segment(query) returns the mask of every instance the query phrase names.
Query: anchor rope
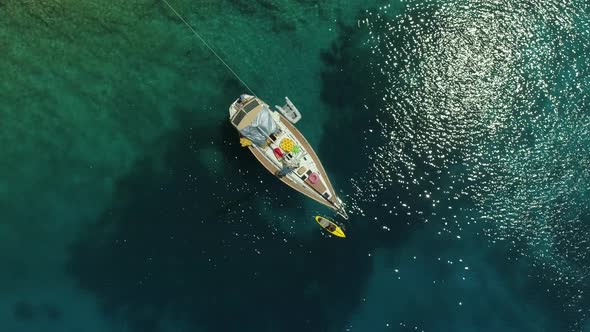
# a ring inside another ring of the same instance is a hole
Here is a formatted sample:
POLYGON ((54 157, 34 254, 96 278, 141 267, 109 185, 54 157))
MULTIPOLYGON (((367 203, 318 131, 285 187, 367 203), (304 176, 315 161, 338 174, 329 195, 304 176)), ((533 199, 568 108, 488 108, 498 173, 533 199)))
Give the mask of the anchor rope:
POLYGON ((184 18, 167 0, 162 0, 172 11, 192 32, 217 58, 246 88, 252 95, 257 96, 254 92, 227 63, 221 58, 218 54, 205 40, 184 18))

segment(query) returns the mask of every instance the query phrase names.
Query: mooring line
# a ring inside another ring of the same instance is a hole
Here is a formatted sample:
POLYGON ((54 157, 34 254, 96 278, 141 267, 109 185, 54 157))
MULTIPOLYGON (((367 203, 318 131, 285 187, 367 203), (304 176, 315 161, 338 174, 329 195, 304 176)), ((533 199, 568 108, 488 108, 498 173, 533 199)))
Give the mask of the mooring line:
POLYGON ((205 40, 178 12, 167 0, 162 0, 174 13, 193 33, 196 37, 200 39, 203 43, 218 59, 222 63, 248 90, 252 95, 257 96, 253 91, 239 76, 217 53, 205 40))

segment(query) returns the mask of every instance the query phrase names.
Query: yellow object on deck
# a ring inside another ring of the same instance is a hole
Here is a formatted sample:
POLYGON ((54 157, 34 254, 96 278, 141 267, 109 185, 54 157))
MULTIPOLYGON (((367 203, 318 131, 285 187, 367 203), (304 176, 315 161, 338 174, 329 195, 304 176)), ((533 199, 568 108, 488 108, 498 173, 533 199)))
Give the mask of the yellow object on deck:
POLYGON ((252 145, 252 141, 246 138, 242 137, 241 139, 240 137, 240 143, 242 147, 246 147, 252 145))
POLYGON ((283 138, 280 143, 279 146, 283 151, 290 152, 294 149, 295 144, 293 140, 289 138, 285 137, 287 138, 283 138))
POLYGON ((331 221, 327 219, 320 216, 316 216, 315 219, 318 223, 322 227, 333 235, 338 237, 345 238, 346 236, 344 232, 338 225, 331 221))

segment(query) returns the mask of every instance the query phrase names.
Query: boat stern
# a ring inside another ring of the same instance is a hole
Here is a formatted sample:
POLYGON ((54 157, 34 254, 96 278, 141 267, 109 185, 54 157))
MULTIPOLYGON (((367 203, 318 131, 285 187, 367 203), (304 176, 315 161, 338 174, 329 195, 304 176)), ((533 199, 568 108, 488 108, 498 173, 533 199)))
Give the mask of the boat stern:
POLYGON ((247 101, 251 100, 254 96, 249 95, 245 94, 242 94, 230 105, 229 110, 229 118, 232 119, 237 112, 242 108, 247 101))

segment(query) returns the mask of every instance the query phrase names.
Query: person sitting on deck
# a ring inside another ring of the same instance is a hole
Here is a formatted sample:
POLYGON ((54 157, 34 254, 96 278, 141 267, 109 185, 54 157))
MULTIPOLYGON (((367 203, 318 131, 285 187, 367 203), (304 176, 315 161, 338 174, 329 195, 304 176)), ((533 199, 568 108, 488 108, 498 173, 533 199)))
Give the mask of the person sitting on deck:
POLYGON ((274 174, 280 178, 285 176, 300 167, 299 163, 297 162, 292 162, 294 161, 289 162, 285 161, 282 158, 281 162, 284 166, 278 171, 274 174))
POLYGON ((240 107, 244 106, 247 102, 248 100, 247 95, 244 94, 240 95, 240 96, 236 102, 236 104, 239 108, 240 107))
POLYGON ((285 176, 295 170, 298 167, 296 167, 285 165, 285 166, 274 174, 280 178, 285 176))

